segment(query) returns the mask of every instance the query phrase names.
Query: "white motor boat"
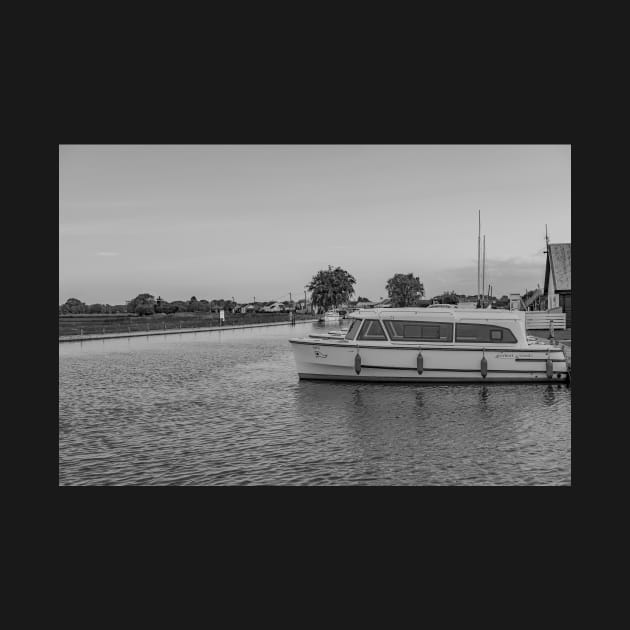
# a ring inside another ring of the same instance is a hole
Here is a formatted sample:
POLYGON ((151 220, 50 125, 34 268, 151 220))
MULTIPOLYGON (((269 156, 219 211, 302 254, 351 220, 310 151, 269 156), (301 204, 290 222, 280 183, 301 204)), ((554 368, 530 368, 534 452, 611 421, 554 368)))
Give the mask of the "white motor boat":
POLYGON ((352 322, 345 336, 331 334, 289 339, 300 379, 348 380, 353 381, 441 382, 563 382, 569 379, 567 358, 562 347, 529 340, 526 333, 524 312, 518 311, 441 309, 437 308, 375 308, 356 311, 348 315, 352 322))
POLYGON ((331 323, 339 323, 340 319, 342 319, 342 315, 337 311, 333 309, 325 312, 322 318, 324 322, 331 323))

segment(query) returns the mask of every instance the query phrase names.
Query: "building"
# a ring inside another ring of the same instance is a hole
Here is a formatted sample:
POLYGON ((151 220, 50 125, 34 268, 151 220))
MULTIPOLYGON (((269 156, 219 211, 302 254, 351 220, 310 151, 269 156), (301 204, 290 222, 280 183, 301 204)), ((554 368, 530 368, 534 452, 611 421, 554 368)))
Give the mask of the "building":
POLYGON ((523 302, 520 293, 509 293, 509 310, 520 310, 523 304, 523 302))
POLYGON ((560 244, 549 244, 547 248, 547 257, 545 273, 544 292, 547 298, 547 309, 560 311, 566 314, 566 327, 571 329, 571 243, 562 243, 560 244))
POLYGON ((263 308, 263 312, 272 313, 285 312, 285 310, 288 310, 286 306, 283 303, 279 302, 275 302, 263 308))

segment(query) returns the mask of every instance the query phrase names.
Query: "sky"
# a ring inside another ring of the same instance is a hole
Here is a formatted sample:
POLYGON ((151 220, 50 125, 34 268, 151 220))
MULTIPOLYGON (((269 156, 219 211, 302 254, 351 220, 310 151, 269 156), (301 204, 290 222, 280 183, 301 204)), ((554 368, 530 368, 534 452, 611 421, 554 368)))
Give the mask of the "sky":
POLYGON ((59 145, 59 304, 73 296, 86 303, 123 304, 142 292, 173 300, 235 298, 238 302, 303 299, 305 288, 317 270, 340 266, 356 277, 355 294, 375 300, 388 296, 384 285, 396 273, 412 273, 423 281, 427 298, 449 290, 470 295, 477 293, 477 254, 478 210, 486 240, 486 282, 497 296, 544 286, 545 256, 545 223, 552 243, 571 242, 571 146, 559 145, 59 145))

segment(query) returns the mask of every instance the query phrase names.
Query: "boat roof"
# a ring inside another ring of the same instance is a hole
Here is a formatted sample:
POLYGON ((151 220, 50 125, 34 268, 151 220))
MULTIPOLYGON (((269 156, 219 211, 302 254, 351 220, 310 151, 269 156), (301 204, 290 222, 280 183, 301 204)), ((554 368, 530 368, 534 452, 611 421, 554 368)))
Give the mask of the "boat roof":
POLYGON ((360 309, 348 314, 348 318, 394 320, 418 320, 467 321, 474 320, 479 321, 488 320, 523 321, 525 317, 525 311, 511 311, 496 309, 473 309, 439 308, 405 307, 407 308, 380 308, 360 309))

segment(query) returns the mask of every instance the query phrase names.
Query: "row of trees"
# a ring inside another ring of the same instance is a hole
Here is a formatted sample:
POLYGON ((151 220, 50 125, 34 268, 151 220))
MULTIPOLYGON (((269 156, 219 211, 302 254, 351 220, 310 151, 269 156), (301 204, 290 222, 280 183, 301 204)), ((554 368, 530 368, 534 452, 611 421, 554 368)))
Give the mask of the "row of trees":
POLYGON ((131 313, 135 313, 139 315, 151 315, 157 313, 170 314, 180 312, 218 312, 223 309, 228 312, 232 312, 236 306, 236 301, 222 299, 209 301, 205 299, 198 300, 196 296, 192 296, 188 301, 178 301, 169 302, 163 299, 159 295, 157 299, 150 294, 145 293, 137 296, 127 303, 127 311, 131 313))
MULTIPOLYGON (((348 303, 354 291, 355 278, 347 271, 339 267, 328 266, 328 270, 321 270, 313 276, 311 281, 305 288, 311 292, 311 299, 314 307, 321 313, 348 303)), ((418 277, 411 273, 407 274, 398 273, 388 280, 385 287, 393 307, 403 307, 417 305, 425 293, 423 284, 418 277)), ((358 301, 369 301, 362 297, 359 297, 358 301)))
MULTIPOLYGON (((339 267, 333 269, 330 265, 327 270, 320 270, 306 287, 312 294, 313 305, 320 311, 324 311, 344 305, 349 303, 350 296, 354 294, 353 286, 356 282, 355 278, 345 270, 339 267)), ((421 301, 426 305, 427 301, 423 299, 425 295, 425 288, 419 277, 412 274, 398 273, 388 280, 385 287, 392 307, 408 307, 421 305, 421 301)), ((463 296, 459 296, 452 289, 435 297, 431 300, 441 304, 458 304, 463 296)), ((492 298, 493 305, 499 307, 509 307, 509 299, 506 294, 498 298, 492 298)), ((370 301, 366 298, 358 297, 357 302, 370 301)))
POLYGON ((106 314, 117 313, 123 313, 127 312, 127 304, 119 305, 102 304, 98 303, 89 305, 75 298, 69 298, 64 304, 59 306, 59 314, 98 314, 102 313, 106 314))
POLYGON ((101 314, 124 313, 134 313, 140 315, 151 315, 157 313, 169 314, 179 312, 217 312, 222 309, 232 313, 237 304, 231 300, 222 299, 209 301, 204 299, 200 300, 193 296, 187 301, 176 301, 170 302, 163 300, 159 295, 157 299, 152 295, 144 292, 123 305, 95 304, 89 305, 75 298, 69 298, 64 304, 59 306, 59 314, 101 314))

